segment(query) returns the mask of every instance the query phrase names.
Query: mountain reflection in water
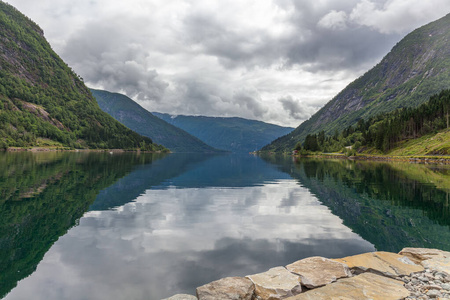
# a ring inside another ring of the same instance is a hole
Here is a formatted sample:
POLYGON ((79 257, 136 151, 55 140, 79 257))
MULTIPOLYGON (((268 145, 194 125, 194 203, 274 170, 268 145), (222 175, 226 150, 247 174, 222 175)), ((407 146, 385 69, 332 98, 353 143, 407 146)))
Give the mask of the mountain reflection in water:
POLYGON ((220 155, 173 154, 165 156, 126 154, 121 155, 60 153, 45 159, 38 154, 19 156, 4 153, 0 185, 2 195, 7 195, 1 205, 0 247, 1 255, 0 286, 7 299, 160 299, 178 293, 195 294, 195 287, 226 276, 242 276, 259 272, 309 256, 341 257, 369 251, 397 249, 406 246, 449 246, 447 172, 444 168, 426 175, 439 182, 439 186, 421 182, 420 177, 426 170, 338 161, 302 160, 296 163, 290 158, 220 155))

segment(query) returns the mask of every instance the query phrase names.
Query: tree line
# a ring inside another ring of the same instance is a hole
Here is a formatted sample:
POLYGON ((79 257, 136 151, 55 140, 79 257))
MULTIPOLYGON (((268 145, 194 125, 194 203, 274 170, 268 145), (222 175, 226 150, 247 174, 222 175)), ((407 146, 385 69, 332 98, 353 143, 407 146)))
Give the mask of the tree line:
POLYGON ((435 133, 449 127, 450 95, 450 90, 443 90, 438 94, 431 96, 427 102, 415 108, 401 108, 387 114, 381 114, 366 120, 361 119, 353 126, 349 126, 340 133, 336 131, 333 135, 326 135, 323 130, 317 134, 311 134, 307 135, 303 143, 297 143, 294 150, 301 151, 310 151, 314 152, 319 151, 325 152, 352 151, 353 154, 362 147, 367 147, 376 149, 383 152, 386 152, 394 148, 401 141, 418 138, 425 135, 435 133))

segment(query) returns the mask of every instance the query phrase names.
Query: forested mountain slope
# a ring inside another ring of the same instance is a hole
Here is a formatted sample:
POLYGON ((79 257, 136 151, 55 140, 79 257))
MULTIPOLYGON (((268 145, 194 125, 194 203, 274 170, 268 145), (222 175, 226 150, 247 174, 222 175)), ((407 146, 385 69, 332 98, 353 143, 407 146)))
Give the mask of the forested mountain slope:
POLYGON ((239 152, 246 153, 257 150, 271 141, 292 131, 293 128, 280 126, 259 121, 233 117, 230 118, 224 117, 188 116, 182 115, 174 116, 154 112, 153 114, 169 123, 174 125, 184 130, 200 139, 213 147, 233 152, 239 152))
POLYGON ((33 22, 13 7, 0 1, 0 148, 14 147, 45 146, 61 146, 79 148, 135 148, 140 147, 149 150, 163 149, 153 144, 151 139, 141 136, 127 128, 102 111, 81 78, 74 73, 51 48, 49 44, 44 37, 43 31, 33 22))
POLYGON ((128 97, 124 95, 116 93, 111 93, 107 91, 97 90, 91 89, 92 93, 96 99, 101 109, 123 124, 140 134, 149 137, 157 143, 165 146, 174 152, 216 152, 217 150, 183 130, 170 124, 155 116, 128 97))
POLYGON ((401 107, 415 107, 428 100, 430 96, 439 92, 444 89, 448 89, 450 81, 450 14, 438 20, 413 31, 404 38, 383 58, 381 62, 362 76, 350 84, 308 120, 303 123, 291 133, 276 140, 262 149, 268 151, 290 151, 297 142, 304 140, 307 135, 317 133, 323 130, 326 134, 331 135, 336 131, 340 131, 356 123, 361 119, 365 119, 385 112, 389 112, 401 107))

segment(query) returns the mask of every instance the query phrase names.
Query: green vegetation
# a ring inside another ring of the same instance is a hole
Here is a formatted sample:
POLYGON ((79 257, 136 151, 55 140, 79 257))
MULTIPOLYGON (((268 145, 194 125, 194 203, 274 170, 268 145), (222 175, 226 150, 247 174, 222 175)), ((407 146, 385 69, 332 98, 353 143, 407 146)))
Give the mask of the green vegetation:
POLYGON ((291 132, 293 128, 280 126, 259 121, 234 117, 230 118, 222 117, 186 116, 184 115, 172 116, 168 114, 153 113, 158 117, 169 123, 182 129, 212 146, 218 149, 241 153, 249 153, 257 150, 271 141, 276 138, 291 132))
POLYGON ((150 138, 157 143, 161 144, 168 148, 174 152, 218 152, 217 150, 197 138, 182 130, 158 118, 148 111, 126 96, 121 94, 92 89, 91 91, 102 110, 124 125, 142 135, 150 138))
POLYGON ((374 149, 382 153, 386 153, 390 155, 450 155, 449 127, 450 119, 450 90, 445 90, 440 93, 431 97, 429 101, 416 108, 405 108, 371 118, 366 121, 362 119, 354 126, 347 127, 338 135, 326 136, 324 130, 317 134, 307 135, 303 147, 299 142, 294 149, 300 151, 304 150, 309 151, 337 152, 343 149, 347 155, 355 155, 357 150, 374 149))
POLYGON ((450 47, 450 14, 438 20, 413 31, 403 39, 373 68, 350 84, 308 120, 303 123, 291 133, 274 141, 262 149, 263 151, 282 152, 291 151, 299 141, 303 143, 307 135, 317 134, 324 130, 326 135, 330 136, 356 124, 361 120, 367 120, 381 114, 388 113, 400 108, 416 107, 428 100, 432 95, 449 88, 450 76, 450 57, 447 52, 450 47))
POLYGON ((145 150, 163 150, 163 147, 153 144, 151 139, 143 137, 127 128, 100 110, 97 104, 79 76, 78 76, 57 56, 43 36, 42 30, 34 23, 10 5, 0 1, 0 46, 2 50, 0 57, 0 148, 14 147, 51 146, 57 147, 61 146, 73 148, 141 148, 145 150))

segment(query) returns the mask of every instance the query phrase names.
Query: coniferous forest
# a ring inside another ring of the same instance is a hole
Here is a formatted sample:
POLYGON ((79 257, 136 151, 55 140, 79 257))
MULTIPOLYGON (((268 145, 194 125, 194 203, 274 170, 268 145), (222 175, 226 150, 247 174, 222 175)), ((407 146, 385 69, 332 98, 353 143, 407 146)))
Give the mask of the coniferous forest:
MULTIPOLYGON (((341 151, 344 147, 352 146, 353 155, 358 150, 362 148, 373 148, 382 152, 387 152, 406 140, 415 139, 430 134, 436 133, 449 127, 450 97, 450 90, 443 90, 438 94, 431 96, 429 101, 415 108, 402 108, 387 114, 382 114, 365 120, 361 118, 356 125, 348 127, 341 132, 335 132, 335 134, 330 136, 326 136, 324 130, 317 134, 307 135, 303 144, 297 143, 295 150, 332 152, 341 151)), ((442 149, 442 153, 429 153, 432 154, 448 154, 450 149, 442 149)))

